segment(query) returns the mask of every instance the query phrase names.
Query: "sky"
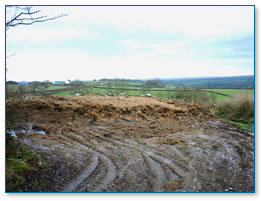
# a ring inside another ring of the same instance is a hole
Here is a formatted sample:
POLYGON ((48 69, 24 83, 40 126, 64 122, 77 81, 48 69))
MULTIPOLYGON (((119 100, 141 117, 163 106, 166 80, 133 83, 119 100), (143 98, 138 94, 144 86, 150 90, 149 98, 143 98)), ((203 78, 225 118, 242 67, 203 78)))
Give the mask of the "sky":
POLYGON ((154 78, 208 77, 250 75, 254 75, 254 7, 246 6, 148 6, 101 7, 85 6, 65 7, 59 6, 51 7, 45 6, 43 7, 34 7, 35 10, 40 9, 42 15, 55 16, 62 14, 67 14, 67 16, 54 20, 29 26, 18 26, 7 30, 6 35, 7 67, 7 80, 23 81, 46 80, 89 80, 105 78, 147 79, 154 78))

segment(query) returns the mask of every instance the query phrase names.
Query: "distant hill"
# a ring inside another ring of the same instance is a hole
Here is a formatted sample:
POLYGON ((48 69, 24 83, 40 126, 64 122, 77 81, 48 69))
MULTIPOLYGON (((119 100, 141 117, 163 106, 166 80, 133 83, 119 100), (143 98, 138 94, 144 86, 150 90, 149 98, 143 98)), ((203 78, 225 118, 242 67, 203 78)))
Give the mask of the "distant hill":
POLYGON ((24 81, 22 81, 17 83, 20 85, 26 85, 30 82, 24 81))
POLYGON ((60 84, 64 83, 64 81, 54 81, 54 84, 60 84))
POLYGON ((234 76, 232 77, 217 77, 197 78, 174 78, 164 79, 160 79, 162 82, 175 84, 180 85, 185 87, 204 88, 254 88, 254 76, 234 76))
POLYGON ((6 84, 8 84, 17 85, 18 83, 19 82, 11 81, 7 81, 6 84))
POLYGON ((28 84, 39 85, 43 82, 35 81, 31 81, 33 82, 29 82, 28 84))

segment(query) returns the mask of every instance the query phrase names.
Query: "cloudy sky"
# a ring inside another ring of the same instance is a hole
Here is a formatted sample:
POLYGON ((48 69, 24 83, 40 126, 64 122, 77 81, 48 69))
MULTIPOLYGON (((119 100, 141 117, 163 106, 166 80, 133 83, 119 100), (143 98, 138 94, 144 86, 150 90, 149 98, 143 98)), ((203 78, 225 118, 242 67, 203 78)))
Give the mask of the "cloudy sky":
POLYGON ((68 14, 68 16, 52 21, 26 26, 15 27, 7 30, 7 55, 14 55, 7 58, 7 80, 26 81, 41 80, 60 80, 73 79, 88 80, 104 78, 161 78, 192 77, 254 75, 254 7, 246 6, 196 6, 126 7, 82 7, 46 7, 40 7, 43 15, 53 16, 61 14, 68 14))

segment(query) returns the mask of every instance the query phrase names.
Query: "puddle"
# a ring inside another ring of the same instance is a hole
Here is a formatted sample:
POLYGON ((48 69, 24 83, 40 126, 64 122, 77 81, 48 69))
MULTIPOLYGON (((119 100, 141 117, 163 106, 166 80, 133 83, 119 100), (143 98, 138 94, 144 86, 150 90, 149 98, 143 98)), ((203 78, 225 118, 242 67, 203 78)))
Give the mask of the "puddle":
POLYGON ((109 128, 109 126, 96 126, 96 128, 101 129, 109 128))
POLYGON ((11 131, 11 136, 16 137, 17 137, 17 133, 30 134, 38 134, 45 135, 48 133, 41 127, 36 125, 32 125, 34 124, 30 122, 22 125, 21 125, 16 129, 11 130, 10 133, 11 131))
POLYGON ((127 119, 123 118, 122 119, 123 121, 128 124, 136 124, 138 122, 134 121, 131 121, 127 119))
POLYGON ((138 122, 132 121, 126 121, 127 124, 136 124, 138 122))
POLYGON ((16 133, 33 134, 39 134, 44 135, 47 133, 45 131, 41 130, 32 130, 20 129, 18 130, 12 130, 11 132, 11 136, 17 137, 16 133))
POLYGON ((16 133, 14 132, 16 131, 11 130, 11 136, 13 137, 17 137, 16 133))
POLYGON ((199 137, 205 139, 210 139, 210 137, 208 135, 204 134, 199 134, 199 137))
POLYGON ((191 141, 189 141, 188 144, 191 145, 196 145, 196 143, 191 141))
POLYGON ((255 127, 254 123, 250 123, 248 126, 248 129, 252 132, 250 133, 254 133, 255 127))

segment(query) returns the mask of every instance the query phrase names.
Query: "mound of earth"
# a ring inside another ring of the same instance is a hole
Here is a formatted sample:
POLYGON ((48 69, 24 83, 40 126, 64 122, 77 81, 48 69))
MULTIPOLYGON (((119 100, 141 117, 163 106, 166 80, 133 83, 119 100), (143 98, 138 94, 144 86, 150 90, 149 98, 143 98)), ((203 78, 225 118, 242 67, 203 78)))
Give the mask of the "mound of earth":
MULTIPOLYGON (((34 150, 43 154, 48 161, 53 165, 53 169, 48 176, 48 185, 43 186, 41 191, 82 192, 231 192, 254 192, 254 138, 251 132, 241 130, 237 127, 229 124, 216 118, 209 110, 196 104, 189 104, 175 100, 171 101, 148 97, 119 97, 97 96, 84 96, 82 97, 35 97, 19 102, 13 100, 7 102, 7 120, 11 123, 16 134, 16 139, 30 147, 34 150)), ((32 187, 30 191, 36 191, 32 187)))
POLYGON ((88 118, 93 117, 98 118, 128 116, 141 118, 145 119, 150 118, 156 118, 165 117, 177 120, 181 116, 190 118, 195 117, 198 119, 202 119, 214 116, 210 112, 206 110, 198 104, 186 104, 181 101, 170 101, 163 99, 144 97, 137 97, 129 96, 121 97, 99 96, 85 96, 79 97, 75 96, 71 97, 53 97, 50 96, 46 97, 36 97, 20 102, 17 106, 15 101, 8 101, 7 105, 8 111, 14 109, 11 107, 15 105, 15 110, 19 109, 19 112, 22 112, 28 116, 27 113, 32 112, 41 113, 48 115, 49 113, 58 117, 65 116, 69 114, 75 116, 79 115, 88 118))

